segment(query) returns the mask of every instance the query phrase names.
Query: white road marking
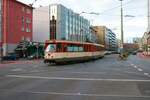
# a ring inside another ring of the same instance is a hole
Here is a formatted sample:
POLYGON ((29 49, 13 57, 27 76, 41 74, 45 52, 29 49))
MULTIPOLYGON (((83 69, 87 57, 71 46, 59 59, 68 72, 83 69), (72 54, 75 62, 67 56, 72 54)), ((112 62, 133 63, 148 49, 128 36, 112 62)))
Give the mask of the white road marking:
POLYGON ((61 95, 74 96, 94 96, 98 97, 102 96, 113 97, 150 97, 150 96, 144 96, 138 95, 140 96, 136 95, 131 96, 129 95, 105 95, 97 94, 93 94, 79 93, 68 93, 54 92, 28 92, 30 93, 39 94, 43 94, 56 95, 61 95))
POLYGON ((131 66, 134 66, 134 64, 131 64, 131 66))
POLYGON ((24 69, 18 68, 14 68, 16 69, 12 69, 11 71, 22 71, 24 69))
POLYGON ((144 75, 149 75, 149 73, 144 73, 144 75))
POLYGON ((79 95, 81 95, 81 93, 76 93, 79 95))
POLYGON ((138 68, 138 71, 144 71, 140 68, 138 68))
POLYGON ((37 65, 32 66, 35 68, 39 66, 37 65))
POLYGON ((38 72, 40 71, 38 70, 32 70, 28 72, 32 73, 33 71, 33 73, 38 72))
POLYGON ((135 68, 137 68, 136 64, 134 67, 135 68))
POLYGON ((73 72, 61 71, 55 71, 53 72, 47 72, 50 73, 64 73, 71 74, 69 73, 73 74, 71 73, 76 74, 106 74, 108 72, 73 72))
POLYGON ((105 79, 91 78, 74 78, 60 77, 48 77, 34 76, 30 76, 16 75, 6 75, 6 77, 22 78, 36 79, 41 79, 54 80, 70 80, 83 81, 117 81, 130 82, 150 82, 150 80, 142 80, 128 79, 105 79))

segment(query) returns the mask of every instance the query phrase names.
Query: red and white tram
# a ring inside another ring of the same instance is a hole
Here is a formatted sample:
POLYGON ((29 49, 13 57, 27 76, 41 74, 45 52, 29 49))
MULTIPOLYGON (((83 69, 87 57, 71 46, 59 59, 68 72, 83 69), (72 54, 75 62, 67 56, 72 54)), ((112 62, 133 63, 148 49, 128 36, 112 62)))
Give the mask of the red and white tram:
POLYGON ((84 61, 93 59, 97 59, 103 57, 105 53, 104 46, 102 45, 91 43, 74 42, 72 41, 55 40, 47 40, 45 43, 45 49, 44 62, 47 63, 56 63, 67 62, 84 61))

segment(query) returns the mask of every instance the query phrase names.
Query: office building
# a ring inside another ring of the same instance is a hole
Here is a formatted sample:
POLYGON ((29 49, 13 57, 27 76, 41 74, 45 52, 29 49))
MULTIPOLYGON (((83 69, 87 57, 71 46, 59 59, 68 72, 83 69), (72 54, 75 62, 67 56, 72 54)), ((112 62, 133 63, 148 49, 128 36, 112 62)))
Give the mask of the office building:
POLYGON ((34 41, 40 41, 44 41, 48 39, 64 40, 77 41, 84 41, 91 40, 89 39, 91 35, 90 28, 90 22, 86 19, 81 16, 80 15, 80 14, 74 12, 70 9, 69 9, 64 6, 60 4, 53 4, 48 7, 42 7, 34 9, 34 15, 33 20, 37 22, 33 22, 33 27, 34 25, 33 32, 33 37, 34 41), (42 39, 40 40, 38 39, 39 36, 42 39), (40 15, 40 17, 36 16, 39 15, 40 15), (41 30, 38 29, 40 28, 41 30))
POLYGON ((117 50, 117 41, 115 33, 113 32, 105 26, 93 26, 93 28, 97 31, 98 41, 100 44, 105 45, 106 50, 110 50, 114 51, 117 50))

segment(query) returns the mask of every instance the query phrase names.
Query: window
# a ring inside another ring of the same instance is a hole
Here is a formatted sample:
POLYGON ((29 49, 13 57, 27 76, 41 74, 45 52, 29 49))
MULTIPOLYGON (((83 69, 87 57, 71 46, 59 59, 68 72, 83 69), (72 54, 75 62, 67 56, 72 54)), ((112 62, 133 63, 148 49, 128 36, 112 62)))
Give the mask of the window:
POLYGON ((30 18, 26 18, 26 23, 31 23, 31 22, 30 18))
POLYGON ((62 49, 62 45, 63 44, 59 43, 57 45, 57 52, 60 52, 62 49))
POLYGON ((25 12, 25 7, 22 7, 22 12, 25 12))
POLYGON ((31 28, 30 30, 29 25, 27 22, 26 27, 26 32, 31 32, 31 28))
POLYGON ((45 51, 48 52, 55 52, 56 50, 56 45, 54 44, 49 44, 46 49, 45 51))
POLYGON ((25 29, 23 25, 21 29, 23 32, 25 29))
POLYGON ((26 37, 22 36, 22 40, 25 40, 25 38, 26 37))
POLYGON ((28 28, 26 28, 26 32, 30 32, 32 31, 28 28))
POLYGON ((68 46, 67 49, 68 52, 73 52, 74 51, 74 47, 72 46, 68 46))
POLYGON ((30 37, 27 37, 26 39, 27 41, 31 41, 30 37))
POLYGON ((22 16, 21 20, 22 18, 22 26, 21 31, 25 31, 24 24, 24 16, 22 16))
POLYGON ((83 47, 79 47, 79 52, 83 52, 83 47))
POLYGON ((74 52, 78 52, 79 50, 77 49, 79 49, 76 45, 74 48, 74 52))
POLYGON ((31 14, 31 10, 30 9, 26 9, 26 13, 29 14, 31 14))
POLYGON ((22 24, 24 24, 24 20, 25 20, 23 15, 22 18, 22 24))
POLYGON ((70 52, 83 52, 83 47, 74 45, 71 45, 67 47, 67 51, 70 52))

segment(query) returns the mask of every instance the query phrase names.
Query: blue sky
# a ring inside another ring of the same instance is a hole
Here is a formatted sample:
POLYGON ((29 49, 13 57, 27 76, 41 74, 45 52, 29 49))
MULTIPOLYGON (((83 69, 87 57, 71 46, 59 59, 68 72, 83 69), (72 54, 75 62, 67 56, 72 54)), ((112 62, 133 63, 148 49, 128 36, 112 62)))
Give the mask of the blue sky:
MULTIPOLYGON (((78 13, 81 13, 82 11, 87 12, 96 12, 101 14, 99 16, 95 15, 82 14, 85 18, 89 19, 93 25, 104 25, 113 30, 116 34, 119 39, 120 37, 120 9, 119 4, 120 6, 120 1, 118 0, 38 0, 34 5, 35 7, 39 7, 40 5, 45 6, 50 5, 48 4, 58 3, 62 4, 68 8, 72 9, 73 10, 78 13)), ((128 42, 126 41, 130 42, 133 37, 142 37, 143 33, 146 31, 147 27, 147 0, 124 0, 123 3, 124 15, 129 15, 136 16, 131 18, 127 17, 124 17, 124 29, 125 41, 128 42)), ((33 2, 35 0, 17 0, 24 3, 29 4, 33 2)))

